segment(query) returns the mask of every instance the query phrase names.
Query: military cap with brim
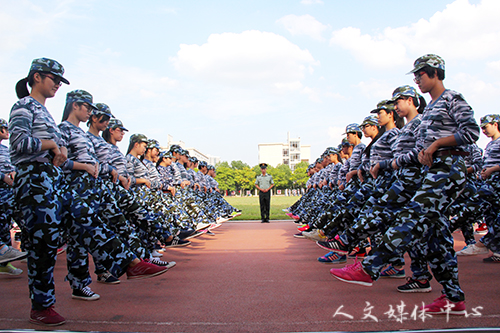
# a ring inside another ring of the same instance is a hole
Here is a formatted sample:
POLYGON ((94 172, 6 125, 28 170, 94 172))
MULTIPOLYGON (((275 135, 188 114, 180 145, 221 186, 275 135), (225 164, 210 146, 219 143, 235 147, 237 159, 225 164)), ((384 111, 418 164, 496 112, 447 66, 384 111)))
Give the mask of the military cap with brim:
POLYGON ((123 125, 123 124, 119 119, 115 118, 111 118, 109 121, 108 126, 109 129, 114 129, 119 128, 125 131, 129 131, 123 125))
POLYGON ((394 111, 394 105, 392 101, 388 100, 382 100, 377 104, 377 108, 372 110, 370 113, 377 113, 381 110, 392 111, 390 112, 394 111))
POLYGON ((110 109, 108 105, 104 103, 96 103, 95 105, 96 107, 97 108, 92 111, 92 114, 97 116, 100 115, 106 115, 112 118, 113 116, 110 109))
POLYGON ((377 115, 369 115, 371 116, 367 116, 363 121, 360 126, 363 127, 366 125, 371 125, 378 126, 378 119, 377 115))
POLYGON ((344 134, 344 135, 348 133, 360 133, 362 132, 360 126, 358 124, 354 123, 353 123, 346 126, 346 132, 342 134, 344 134))
POLYGON ((34 72, 41 72, 50 73, 60 77, 61 81, 66 84, 70 84, 68 80, 63 77, 65 71, 63 66, 58 62, 54 60, 46 58, 38 58, 33 60, 30 67, 30 71, 28 75, 34 72))
POLYGON ((156 148, 159 150, 161 148, 159 142, 157 140, 153 139, 149 139, 147 143, 148 143, 147 145, 147 149, 151 149, 156 148))
POLYGON ((267 169, 268 165, 265 163, 260 163, 259 165, 261 169, 267 169))
POLYGON ((410 74, 417 72, 423 68, 427 66, 429 66, 433 68, 445 70, 445 62, 440 56, 433 54, 427 54, 423 56, 422 56, 415 60, 414 64, 414 68, 409 72, 408 71, 407 75, 410 74))
POLYGON ((6 120, 2 119, 0 119, 0 128, 8 128, 8 122, 6 120))
POLYGON ((491 123, 499 123, 500 121, 500 115, 496 114, 489 114, 480 118, 480 126, 481 128, 491 123))
POLYGON ((130 138, 130 142, 133 143, 138 143, 143 142, 148 143, 148 139, 145 135, 141 134, 133 134, 130 138))
POLYGON ((419 98, 420 95, 418 93, 415 88, 412 87, 408 85, 404 85, 397 88, 393 91, 392 98, 388 102, 393 103, 397 100, 402 97, 410 97, 419 98))
POLYGON ((97 107, 93 102, 93 98, 91 94, 84 90, 78 89, 79 90, 74 90, 67 93, 66 100, 66 104, 73 103, 73 102, 88 103, 92 108, 97 109, 97 107))

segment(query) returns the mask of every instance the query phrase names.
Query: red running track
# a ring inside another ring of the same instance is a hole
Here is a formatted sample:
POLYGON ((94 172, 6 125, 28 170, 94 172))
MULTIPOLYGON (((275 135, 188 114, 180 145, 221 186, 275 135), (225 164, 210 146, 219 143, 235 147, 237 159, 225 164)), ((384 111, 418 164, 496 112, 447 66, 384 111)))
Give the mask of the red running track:
MULTIPOLYGON (((297 226, 289 221, 273 221, 269 224, 254 222, 228 222, 214 231, 217 235, 195 238, 191 246, 167 250, 163 260, 174 260, 178 265, 159 277, 144 280, 128 281, 123 276, 119 285, 91 284, 92 289, 101 295, 101 300, 90 302, 71 299, 71 291, 64 279, 66 272, 64 254, 59 257, 55 271, 57 304, 55 309, 68 320, 65 325, 52 328, 56 330, 124 332, 279 332, 407 330, 470 327, 500 327, 500 265, 482 263, 483 256, 459 257, 460 283, 466 294, 468 311, 476 310, 476 316, 454 318, 436 317, 423 319, 410 316, 415 306, 430 302, 440 296, 440 285, 431 281, 432 293, 402 294, 397 292, 396 287, 405 281, 400 279, 380 279, 371 287, 346 284, 331 277, 328 270, 334 266, 317 263, 316 258, 326 253, 311 241, 293 238, 297 226), (390 305, 394 310, 394 318, 389 318, 390 305)), ((30 304, 28 296, 27 277, 25 271, 19 278, 0 276, 2 303, 0 307, 0 330, 25 329, 44 330, 48 329, 28 323, 30 304)), ((460 234, 455 233, 457 251, 464 245, 460 234)), ((15 262, 16 266, 26 270, 26 264, 15 262)), ((405 271, 410 272, 408 264, 405 271)))

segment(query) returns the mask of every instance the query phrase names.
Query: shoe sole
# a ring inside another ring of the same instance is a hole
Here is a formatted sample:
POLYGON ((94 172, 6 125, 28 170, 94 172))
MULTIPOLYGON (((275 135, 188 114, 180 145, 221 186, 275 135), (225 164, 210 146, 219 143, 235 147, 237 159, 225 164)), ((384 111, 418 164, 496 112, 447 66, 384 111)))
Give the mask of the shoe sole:
POLYGON ((6 259, 2 260, 4 261, 0 260, 0 264, 5 264, 15 261, 19 260, 23 260, 23 259, 27 258, 28 254, 24 255, 23 255, 13 258, 6 259))
POLYGON ((179 247, 183 247, 187 246, 191 244, 191 242, 183 244, 169 245, 164 247, 167 248, 172 248, 179 247))
POLYGON ((368 282, 357 281, 349 280, 344 279, 335 275, 331 273, 330 273, 332 276, 341 281, 352 284, 356 284, 364 286, 372 286, 372 283, 368 282))
POLYGON ((332 261, 328 262, 324 261, 320 261, 318 260, 319 263, 328 264, 344 264, 348 261, 332 261))
POLYGON ((43 326, 57 326, 62 325, 66 323, 66 321, 64 321, 57 323, 49 324, 38 321, 30 318, 30 323, 43 326))
POLYGON ((304 239, 306 238, 304 236, 300 236, 294 235, 295 238, 304 239))
POLYGON ((97 280, 98 283, 109 285, 115 284, 119 284, 120 282, 120 280, 115 281, 111 282, 101 281, 97 280))
POLYGON ((72 295, 72 299, 82 300, 87 301, 96 301, 100 299, 100 296, 95 298, 89 297, 78 296, 72 295))
POLYGON ((390 276, 380 276, 380 278, 387 278, 391 279, 389 278, 396 279, 402 279, 406 278, 406 275, 394 275, 390 276))
POLYGON ((427 288, 414 289, 408 290, 402 290, 398 289, 397 288, 398 292, 405 293, 427 293, 432 291, 432 287, 429 287, 427 288))
POLYGON ((127 279, 133 280, 137 280, 149 278, 153 277, 158 276, 168 271, 168 268, 164 267, 165 269, 155 273, 146 275, 135 276, 131 277, 127 277, 127 279))

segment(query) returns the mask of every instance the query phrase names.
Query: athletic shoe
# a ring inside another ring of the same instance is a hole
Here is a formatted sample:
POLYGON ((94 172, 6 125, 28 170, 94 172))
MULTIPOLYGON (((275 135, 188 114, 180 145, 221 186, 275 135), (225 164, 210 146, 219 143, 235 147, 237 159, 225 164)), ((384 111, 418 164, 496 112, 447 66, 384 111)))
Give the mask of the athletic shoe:
POLYGON ((296 238, 306 238, 303 236, 303 232, 299 232, 299 233, 292 235, 296 238))
POLYGON ((300 216, 296 215, 293 215, 289 217, 291 217, 291 218, 296 220, 300 220, 300 216))
POLYGON ((486 263, 500 263, 500 254, 496 253, 493 253, 493 255, 489 257, 483 259, 483 262, 486 263))
POLYGON ((166 248, 175 247, 183 247, 188 245, 192 243, 191 242, 187 240, 184 240, 180 239, 176 236, 174 236, 172 240, 169 242, 165 243, 164 247, 166 248))
POLYGON ((306 238, 313 241, 323 241, 327 240, 327 237, 321 234, 318 229, 315 229, 311 231, 306 231, 302 232, 302 235, 306 238))
POLYGON ((461 250, 457 252, 456 253, 457 256, 470 256, 489 253, 489 251, 486 247, 482 246, 478 246, 477 244, 472 244, 465 247, 461 250))
MULTIPOLYGON (((195 230, 192 228, 183 228, 185 229, 181 229, 176 236, 177 236, 181 239, 187 239, 191 237, 195 234, 196 234, 196 230, 195 230)), ((160 251, 162 250, 157 250, 160 251)))
POLYGON ((208 230, 212 230, 217 228, 221 226, 221 224, 217 223, 212 223, 208 229, 208 230))
POLYGON ((400 279, 405 278, 405 273, 404 268, 400 269, 397 269, 391 265, 388 266, 390 267, 388 267, 381 272, 380 277, 383 278, 398 278, 400 279))
POLYGON ((209 229, 205 229, 207 230, 203 230, 205 231, 204 234, 211 236, 215 236, 215 233, 211 232, 209 229))
POLYGON ((175 266, 177 262, 171 261, 172 262, 162 261, 156 258, 151 258, 149 259, 144 259, 144 261, 161 267, 165 267, 168 269, 169 269, 175 266))
POLYGON ((306 231, 310 230, 310 226, 307 224, 304 225, 300 227, 296 229, 298 229, 298 231, 306 231))
POLYGON ((364 285, 365 286, 372 286, 373 281, 370 275, 369 275, 363 270, 361 262, 358 261, 351 265, 348 265, 341 269, 331 269, 330 272, 334 277, 340 280, 348 283, 364 285))
POLYGON ((17 260, 20 260, 27 257, 28 253, 26 252, 22 252, 10 246, 6 245, 5 246, 1 251, 0 249, 0 263, 6 263, 17 260))
POLYGON ((10 263, 8 263, 4 266, 0 266, 0 274, 3 274, 15 276, 19 275, 23 273, 23 270, 15 267, 10 263))
POLYGON ((67 248, 67 244, 64 244, 62 247, 57 249, 57 255, 59 255, 65 252, 67 248))
POLYGON ((289 210, 286 208, 285 208, 281 210, 284 211, 282 212, 289 213, 289 210))
POLYGON ((334 252, 330 252, 325 255, 317 259, 319 262, 329 264, 339 264, 346 263, 347 260, 345 255, 340 255, 334 252))
POLYGON ((349 251, 348 247, 344 245, 338 240, 334 238, 332 238, 325 241, 317 241, 316 244, 320 247, 327 250, 330 250, 343 255, 347 255, 349 251))
MULTIPOLYGON (((216 223, 220 224, 221 223, 227 222, 229 219, 227 218, 219 217, 216 219, 216 223)), ((215 223, 210 224, 212 225, 215 223)))
POLYGON ((189 240, 187 239, 195 238, 200 236, 208 231, 207 229, 203 229, 205 230, 196 231, 191 235, 184 238, 184 240, 189 240))
POLYGON ((360 249, 359 247, 355 247, 351 253, 349 253, 348 257, 349 259, 364 258, 366 255, 366 248, 364 248, 360 249))
POLYGON ((127 271, 127 279, 141 279, 153 277, 164 273, 169 269, 166 267, 161 267, 142 260, 133 267, 128 266, 127 271))
POLYGON ((293 213, 289 212, 285 214, 288 216, 291 217, 293 216, 293 213))
POLYGON ((407 281, 405 285, 398 286, 397 289, 399 292, 406 293, 423 293, 430 292, 432 289, 428 280, 425 280, 425 282, 421 282, 420 280, 416 280, 411 277, 407 277, 407 281))
POLYGON ((82 289, 73 289, 72 296, 73 299, 77 299, 81 300, 90 301, 98 300, 100 299, 100 295, 95 293, 90 289, 91 288, 87 286, 82 289))
POLYGON ((481 223, 481 225, 480 223, 478 227, 474 232, 474 234, 483 235, 487 233, 488 231, 488 227, 487 229, 486 223, 481 223))
POLYGON ((196 231, 202 230, 207 228, 212 224, 208 223, 198 223, 196 226, 196 231))
POLYGON ((97 278, 97 282, 105 284, 119 284, 120 282, 120 280, 107 271, 101 274, 98 274, 97 278))
POLYGON ((155 257, 161 257, 164 255, 156 250, 153 250, 151 253, 152 256, 155 257))
POLYGON ((231 214, 231 218, 234 218, 239 216, 243 214, 240 212, 234 212, 231 214))
POLYGON ((54 310, 53 311, 53 306, 40 311, 32 309, 30 315, 30 322, 34 324, 49 326, 56 326, 61 325, 65 323, 65 319, 54 310))
POLYGON ((422 310, 429 314, 436 314, 447 315, 445 314, 454 315, 466 315, 466 307, 464 301, 455 302, 451 302, 446 296, 447 295, 442 294, 439 298, 435 299, 431 304, 420 307, 421 312, 422 310))

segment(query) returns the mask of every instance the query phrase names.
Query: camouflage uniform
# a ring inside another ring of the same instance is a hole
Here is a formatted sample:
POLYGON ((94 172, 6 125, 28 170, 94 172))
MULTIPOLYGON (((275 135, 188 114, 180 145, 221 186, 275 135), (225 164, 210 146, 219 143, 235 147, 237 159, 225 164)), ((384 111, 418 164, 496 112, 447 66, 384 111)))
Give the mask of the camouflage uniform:
POLYGON ((479 127, 474 118, 473 111, 460 94, 450 90, 445 90, 437 100, 427 106, 424 111, 417 139, 416 146, 418 151, 428 148, 435 140, 445 137, 454 136, 457 143, 455 147, 442 147, 435 156, 432 167, 423 166, 423 179, 422 184, 405 209, 397 215, 397 219, 385 234, 380 245, 363 261, 363 267, 373 280, 377 279, 382 268, 393 258, 398 258, 409 248, 418 242, 424 242, 427 246, 423 254, 428 261, 430 266, 437 281, 442 284, 445 293, 449 300, 455 302, 464 300, 464 294, 458 283, 458 269, 456 257, 453 247, 453 238, 451 234, 447 210, 465 186, 466 168, 462 157, 465 146, 476 141, 479 136, 479 127))
POLYGON ((20 209, 23 222, 21 226, 27 234, 26 249, 28 253, 28 271, 30 295, 33 309, 42 310, 51 306, 55 303, 53 272, 61 234, 64 229, 69 237, 84 247, 115 276, 122 275, 130 262, 136 258, 112 232, 100 223, 96 212, 85 203, 66 181, 60 168, 53 165, 50 151, 41 149, 41 139, 54 140, 60 147, 65 145, 59 130, 47 109, 32 97, 28 96, 20 100, 13 106, 10 116, 10 144, 11 160, 18 170, 14 184, 16 201, 20 209))

